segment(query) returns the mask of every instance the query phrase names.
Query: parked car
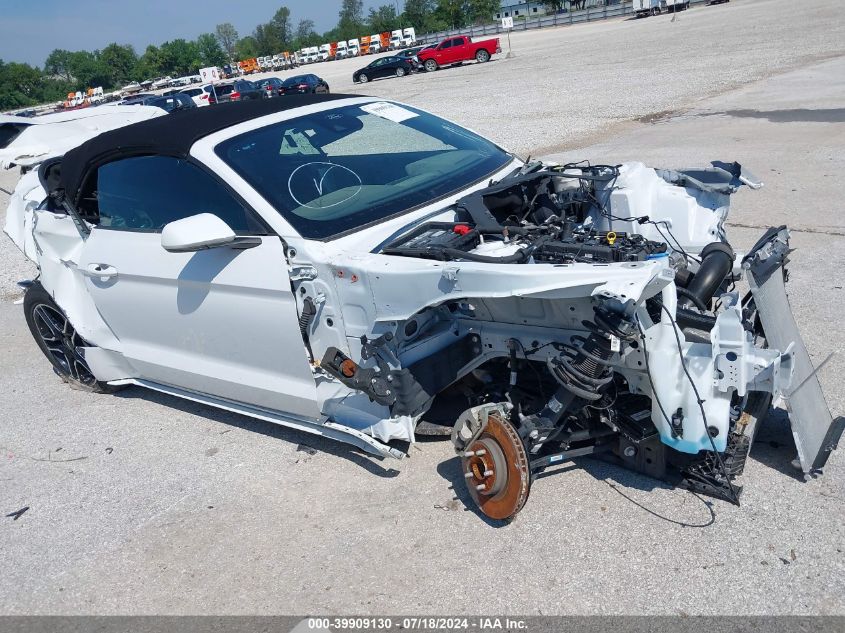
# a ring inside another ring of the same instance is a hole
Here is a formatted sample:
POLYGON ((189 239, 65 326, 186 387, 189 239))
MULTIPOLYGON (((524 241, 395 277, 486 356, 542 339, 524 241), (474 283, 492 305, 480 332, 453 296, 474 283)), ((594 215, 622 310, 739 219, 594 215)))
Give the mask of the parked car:
POLYGON ((490 519, 509 519, 524 505, 535 477, 549 466, 604 450, 621 466, 738 503, 734 479, 740 476, 759 421, 776 398, 790 418, 801 471, 819 473, 842 435, 845 419, 833 420, 784 292, 790 232, 784 226, 767 229, 753 247, 736 254, 727 240, 730 195, 744 186, 761 186, 737 163, 716 162, 702 169, 654 169, 641 164, 527 164, 489 140, 417 108, 382 99, 339 95, 300 95, 167 115, 100 134, 21 177, 7 209, 5 231, 39 268, 38 280, 27 282, 22 312, 38 348, 65 383, 90 392, 109 392, 131 384, 353 444, 380 457, 406 455, 392 440, 412 442, 422 416, 450 428, 464 493, 490 519), (749 282, 746 298, 731 290, 740 279, 749 282))
POLYGON ((188 95, 198 107, 201 107, 209 105, 209 95, 211 92, 211 86, 208 85, 203 87, 195 87, 182 90, 180 94, 188 95))
POLYGON ((306 74, 292 77, 286 79, 279 88, 279 95, 330 93, 329 84, 326 81, 314 74, 306 74))
POLYGON ((421 51, 436 47, 436 45, 427 45, 425 46, 421 46, 405 49, 400 51, 396 53, 396 56, 406 58, 411 58, 419 63, 418 54, 421 51))
POLYGON ((151 97, 143 101, 140 105, 144 105, 158 107, 169 113, 178 111, 195 109, 198 107, 194 102, 190 96, 179 93, 159 96, 157 97, 151 97))
POLYGON ((405 57, 397 55, 395 56, 383 57, 375 59, 369 64, 363 68, 358 70, 353 73, 353 82, 365 83, 371 80, 391 76, 402 77, 414 72, 417 68, 417 63, 413 57, 405 57))
POLYGON ((251 81, 243 79, 239 79, 232 82, 225 82, 214 85, 213 89, 209 94, 208 100, 210 104, 239 101, 253 100, 266 98, 266 91, 251 81))
POLYGON ((259 87, 264 89, 268 97, 278 96, 282 96, 281 88, 283 83, 281 79, 274 77, 272 77, 255 82, 259 87))
POLYGON ((182 109, 192 109, 198 107, 188 95, 177 93, 176 94, 160 95, 149 94, 135 95, 120 102, 119 105, 144 105, 158 107, 168 112, 171 112, 182 109))
POLYGON ((138 93, 127 97, 121 100, 118 105, 142 105, 145 100, 151 98, 158 96, 152 93, 138 93))
POLYGON ((481 63, 489 61, 493 54, 500 53, 501 49, 498 38, 493 38, 474 43, 470 36, 458 36, 445 39, 435 47, 419 51, 417 57, 427 72, 432 72, 441 67, 473 60, 481 63))

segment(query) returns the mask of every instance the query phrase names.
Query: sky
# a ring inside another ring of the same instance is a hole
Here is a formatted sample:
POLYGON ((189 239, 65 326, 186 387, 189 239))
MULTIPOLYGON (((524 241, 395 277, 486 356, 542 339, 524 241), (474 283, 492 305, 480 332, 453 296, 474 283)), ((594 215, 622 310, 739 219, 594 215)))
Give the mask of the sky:
MULTIPOLYGON (((336 25, 341 0, 0 0, 0 59, 41 66, 53 49, 88 50, 102 49, 111 42, 133 45, 139 55, 151 43, 157 45, 176 38, 193 39, 203 32, 212 32, 218 23, 231 22, 242 36, 249 35, 257 24, 269 21, 280 5, 290 8, 294 28, 299 19, 312 18, 318 32, 327 31, 336 25)), ((364 0, 365 15, 370 7, 391 3, 396 4, 396 0, 364 0)))

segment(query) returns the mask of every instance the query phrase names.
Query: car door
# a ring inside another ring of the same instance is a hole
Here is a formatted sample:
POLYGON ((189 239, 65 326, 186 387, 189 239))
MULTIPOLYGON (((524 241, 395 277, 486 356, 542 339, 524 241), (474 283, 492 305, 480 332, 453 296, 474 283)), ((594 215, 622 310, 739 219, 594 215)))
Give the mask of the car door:
POLYGON ((375 66, 372 74, 373 78, 380 78, 386 76, 388 63, 388 58, 380 58, 374 62, 375 66))
POLYGON ((191 161, 164 156, 145 156, 122 159, 102 166, 86 187, 82 202, 86 216, 98 218, 84 244, 78 267, 85 277, 85 286, 104 321, 120 342, 120 350, 137 373, 137 378, 309 418, 317 418, 316 389, 301 336, 281 240, 222 182, 191 161), (213 213, 223 220, 239 235, 254 235, 260 242, 253 248, 239 249, 226 246, 191 252, 170 253, 161 246, 161 231, 166 223, 200 213, 213 213))
POLYGON ((442 42, 434 52, 434 57, 438 64, 443 65, 450 63, 448 60, 452 44, 453 39, 447 39, 442 42))
POLYGON ((253 86, 251 82, 244 80, 237 82, 236 90, 241 94, 240 100, 254 99, 255 97, 253 86))
POLYGON ((464 54, 464 47, 466 38, 462 37, 452 38, 452 44, 448 51, 448 63, 455 63, 463 60, 464 54))

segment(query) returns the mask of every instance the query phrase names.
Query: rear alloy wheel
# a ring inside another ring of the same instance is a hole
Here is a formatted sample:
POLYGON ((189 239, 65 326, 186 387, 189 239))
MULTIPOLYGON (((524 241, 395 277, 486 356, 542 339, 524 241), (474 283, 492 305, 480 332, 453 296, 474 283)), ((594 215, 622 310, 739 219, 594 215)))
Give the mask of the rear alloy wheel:
POLYGON ((359 75, 359 82, 363 83, 367 83, 369 80, 368 76, 365 74, 363 73, 359 75))
POLYGON ((424 67, 427 72, 433 72, 437 70, 438 66, 438 65, 436 61, 432 59, 429 59, 424 62, 424 67))
POLYGON ((484 49, 479 49, 475 55, 477 62, 482 63, 489 61, 490 55, 488 51, 484 49))
POLYGON ((406 75, 406 70, 402 67, 400 67, 396 69, 396 73, 395 73, 397 77, 402 77, 406 75))
POLYGON ((55 372, 73 388, 98 393, 114 392, 120 388, 96 380, 85 359, 82 348, 91 347, 76 331, 63 312, 39 283, 35 283, 28 289, 24 299, 25 317, 30 330, 40 349, 52 364, 55 372))

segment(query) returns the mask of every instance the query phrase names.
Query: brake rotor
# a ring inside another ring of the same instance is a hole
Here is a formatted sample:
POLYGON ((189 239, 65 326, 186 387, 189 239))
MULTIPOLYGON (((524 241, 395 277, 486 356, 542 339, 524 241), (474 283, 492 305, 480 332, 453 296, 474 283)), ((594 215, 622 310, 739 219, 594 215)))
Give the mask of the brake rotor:
POLYGON ((464 472, 469 493, 483 514, 493 519, 509 519, 516 515, 525 504, 530 490, 531 478, 528 458, 523 442, 512 425, 497 414, 489 414, 487 424, 482 434, 466 448, 462 456, 462 468, 464 472))

